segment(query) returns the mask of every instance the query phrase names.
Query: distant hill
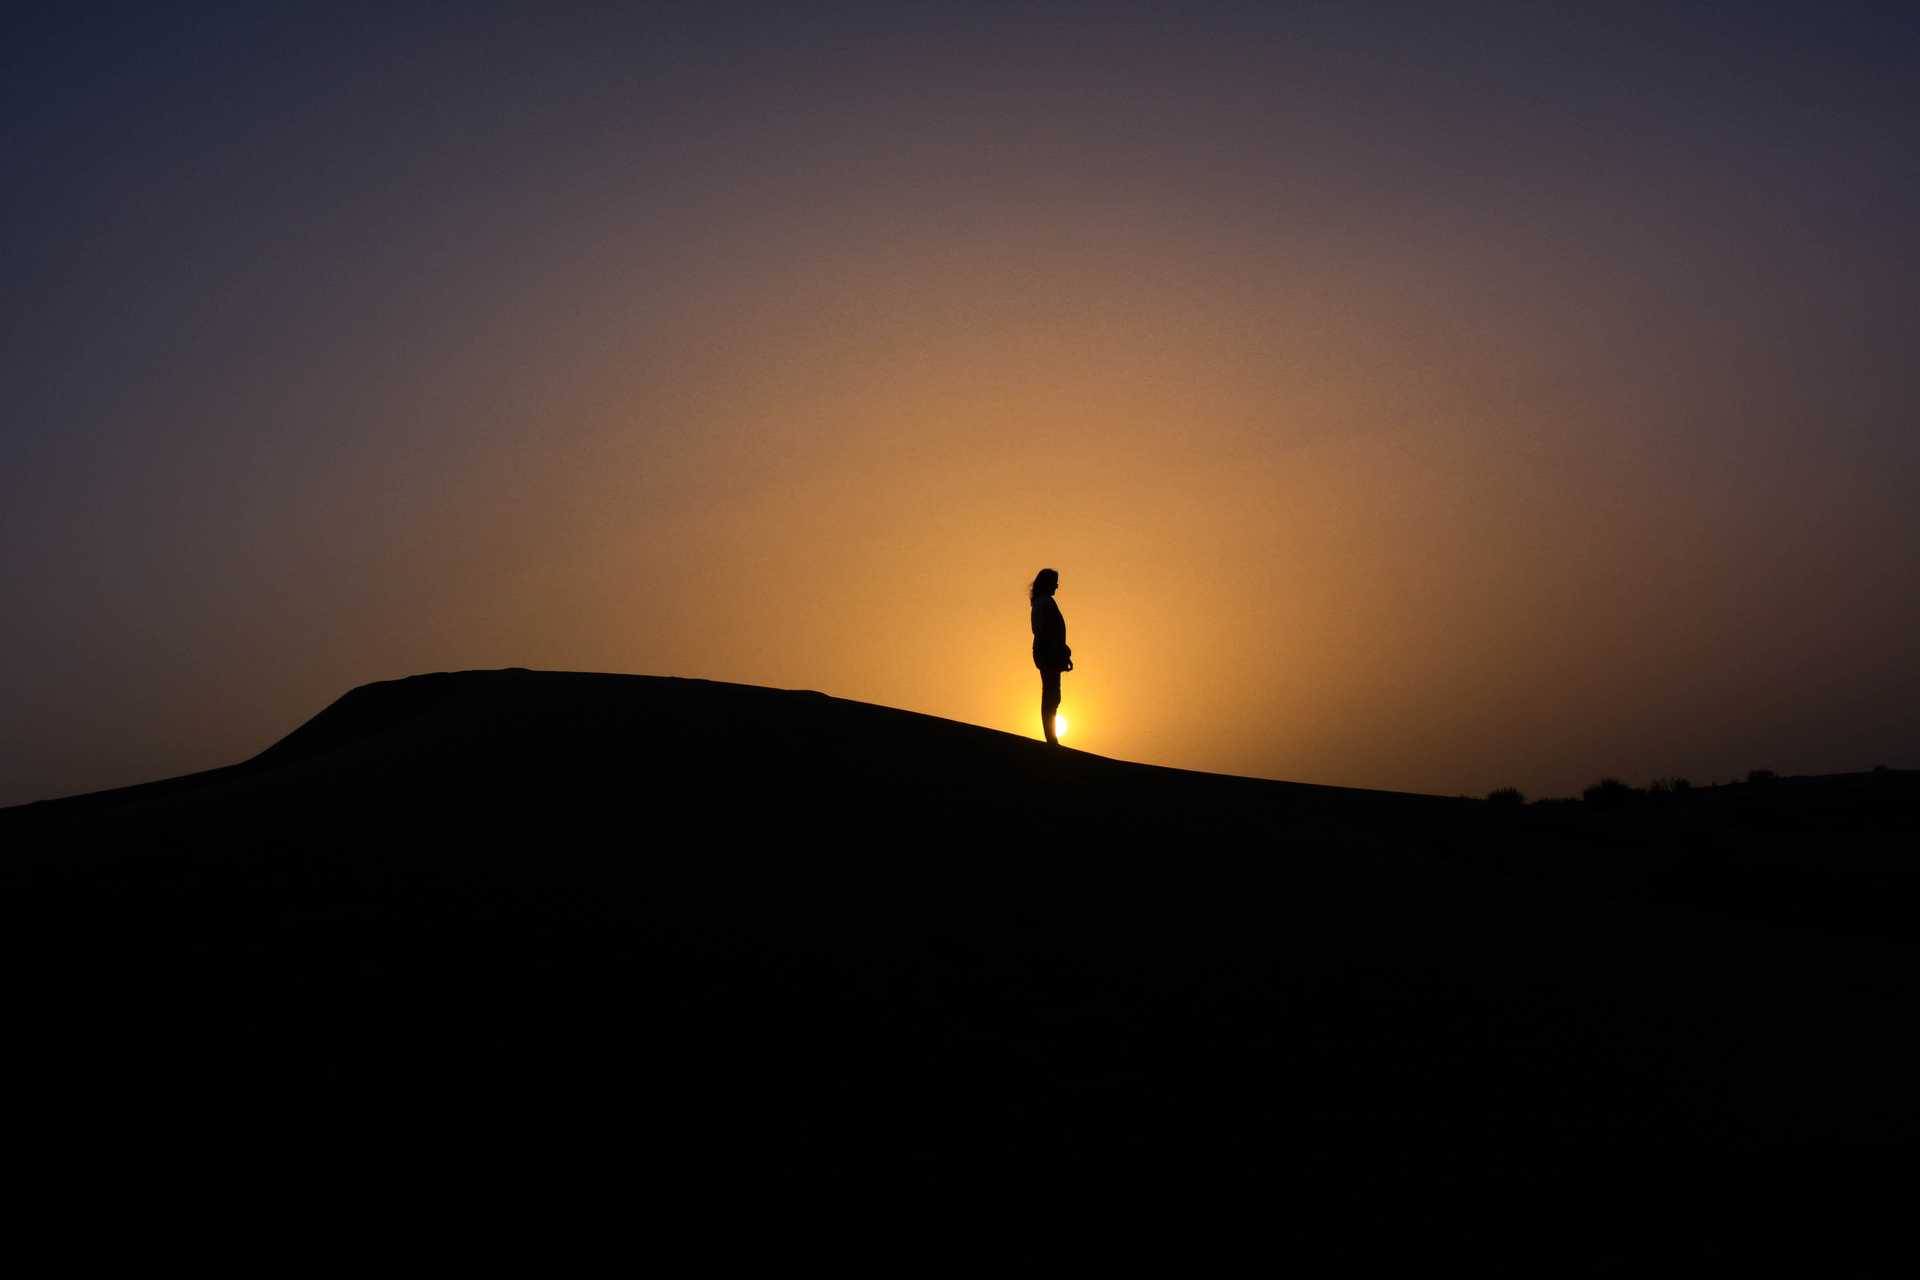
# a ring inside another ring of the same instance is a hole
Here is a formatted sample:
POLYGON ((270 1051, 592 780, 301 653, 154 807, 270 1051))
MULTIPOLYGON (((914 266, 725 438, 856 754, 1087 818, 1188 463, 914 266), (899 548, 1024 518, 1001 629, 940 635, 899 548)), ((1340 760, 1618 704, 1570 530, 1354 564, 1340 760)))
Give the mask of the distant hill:
MULTIPOLYGON (((1660 1256, 1828 1259, 1869 1246, 1919 1130, 1910 1024, 1920 984, 1906 848, 1916 823, 1914 774, 1775 781, 1615 806, 1517 806, 1226 777, 1128 764, 951 721, 811 694, 670 678, 508 671, 426 675, 354 689, 252 761, 190 777, 0 811, 18 1054, 14 1097, 37 1099, 38 1159, 49 1172, 111 1152, 205 1149, 285 1183, 398 1176, 368 1152, 404 1150, 413 1175, 478 1198, 606 1197, 605 1166, 649 1180, 648 1205, 867 1205, 862 1242, 991 1190, 1011 1207, 944 1246, 947 1257, 1109 1262, 1263 1250, 1273 1258, 1553 1257, 1552 1270, 1604 1269, 1660 1256)), ((775 1258, 785 1238, 737 1237, 727 1247, 775 1258)))
POLYGON ((802 692, 674 678, 510 670, 427 674, 357 687, 249 762, 188 777, 44 803, 63 817, 230 801, 265 788, 307 785, 370 786, 385 796, 394 785, 462 787, 480 779, 514 775, 590 801, 584 783, 607 784, 623 791, 654 786, 668 776, 713 793, 738 785, 776 793, 808 788, 814 803, 855 797, 816 793, 816 785, 842 791, 873 781, 887 788, 857 799, 864 806, 895 804, 904 790, 920 801, 965 796, 967 814, 981 806, 1052 820, 1060 803, 1106 814, 1113 807, 1158 812, 1169 796, 1143 801, 1140 792, 1180 789, 1225 814, 1262 824, 1330 805, 1451 806, 1455 801, 1208 775, 1114 761, 1071 750, 1050 751, 1034 740, 944 719, 802 692), (1048 804, 1035 809, 1035 787, 1047 788, 1048 804))

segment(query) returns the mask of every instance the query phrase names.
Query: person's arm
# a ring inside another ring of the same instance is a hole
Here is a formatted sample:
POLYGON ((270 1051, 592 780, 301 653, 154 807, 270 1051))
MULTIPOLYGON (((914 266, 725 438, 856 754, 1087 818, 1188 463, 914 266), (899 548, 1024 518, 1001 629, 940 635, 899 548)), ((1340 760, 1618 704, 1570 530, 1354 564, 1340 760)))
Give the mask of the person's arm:
POLYGON ((1044 622, 1043 650, 1050 659, 1060 664, 1061 669, 1065 668, 1067 661, 1066 629, 1064 619, 1056 601, 1048 597, 1046 603, 1047 607, 1044 622))

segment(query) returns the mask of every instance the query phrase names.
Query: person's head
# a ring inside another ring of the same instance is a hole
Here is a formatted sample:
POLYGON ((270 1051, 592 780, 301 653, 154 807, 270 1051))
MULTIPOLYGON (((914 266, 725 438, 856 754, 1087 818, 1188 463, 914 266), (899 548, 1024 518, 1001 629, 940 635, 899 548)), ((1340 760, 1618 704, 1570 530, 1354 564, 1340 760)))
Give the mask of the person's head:
POLYGON ((1043 568, 1035 577, 1030 587, 1029 595, 1031 601, 1043 596, 1052 596, 1058 589, 1059 579, 1057 571, 1051 568, 1043 568))

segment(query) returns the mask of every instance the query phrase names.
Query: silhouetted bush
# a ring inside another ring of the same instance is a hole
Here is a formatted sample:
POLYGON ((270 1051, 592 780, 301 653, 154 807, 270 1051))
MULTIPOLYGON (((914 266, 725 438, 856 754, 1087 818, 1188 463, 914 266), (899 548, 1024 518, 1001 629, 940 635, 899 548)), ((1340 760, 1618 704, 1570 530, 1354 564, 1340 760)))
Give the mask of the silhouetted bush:
POLYGON ((1692 791, 1692 785, 1689 780, 1683 777, 1653 779, 1646 790, 1650 796, 1660 798, 1683 795, 1692 791))
POLYGON ((1598 808, 1618 808, 1627 803, 1634 794, 1634 789, 1618 778, 1607 777, 1589 786, 1583 791, 1583 798, 1588 804, 1598 808))
POLYGON ((1509 786, 1495 789, 1489 792, 1486 797, 1488 803, 1503 807, 1517 807, 1525 804, 1525 796, 1520 790, 1514 787, 1509 786))
POLYGON ((1755 769, 1749 771, 1745 781, 1751 784, 1761 785, 1771 783, 1777 779, 1774 771, 1770 769, 1755 769))

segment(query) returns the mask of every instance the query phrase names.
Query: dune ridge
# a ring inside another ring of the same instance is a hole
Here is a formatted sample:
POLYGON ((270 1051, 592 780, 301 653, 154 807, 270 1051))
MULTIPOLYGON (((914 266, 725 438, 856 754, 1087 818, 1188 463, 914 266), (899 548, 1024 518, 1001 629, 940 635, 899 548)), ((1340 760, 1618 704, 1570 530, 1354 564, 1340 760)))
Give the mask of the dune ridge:
POLYGON ((1150 1217, 1104 1241, 1034 1223, 1028 1257, 1192 1259, 1195 1249, 1257 1248, 1416 1260, 1438 1250, 1520 1258, 1578 1235, 1597 1269, 1679 1244, 1688 1256, 1833 1258, 1835 1214, 1849 1214, 1858 1250, 1917 1129, 1909 1086, 1920 1061, 1904 1030, 1920 986, 1915 937, 1891 902, 1914 885, 1899 857, 1916 823, 1912 773, 1775 781, 1623 806, 1513 806, 1183 772, 1115 761, 965 724, 802 692, 674 678, 508 670, 424 675, 355 688, 251 760, 191 777, 2 811, 7 941, 17 972, 36 974, 15 1020, 29 1054, 23 1090, 66 1126, 32 1150, 55 1167, 87 1143, 175 1129, 303 1180, 405 1133, 449 1187, 507 1158, 577 1192, 609 1143, 649 1177, 722 1183, 741 1196, 967 1196, 986 1186, 1081 1213, 1135 1204, 1150 1217), (1226 1216, 1203 1244, 1172 1228, 1176 1204, 1226 1216), (285 1141, 255 1145, 262 1116, 285 1141))

